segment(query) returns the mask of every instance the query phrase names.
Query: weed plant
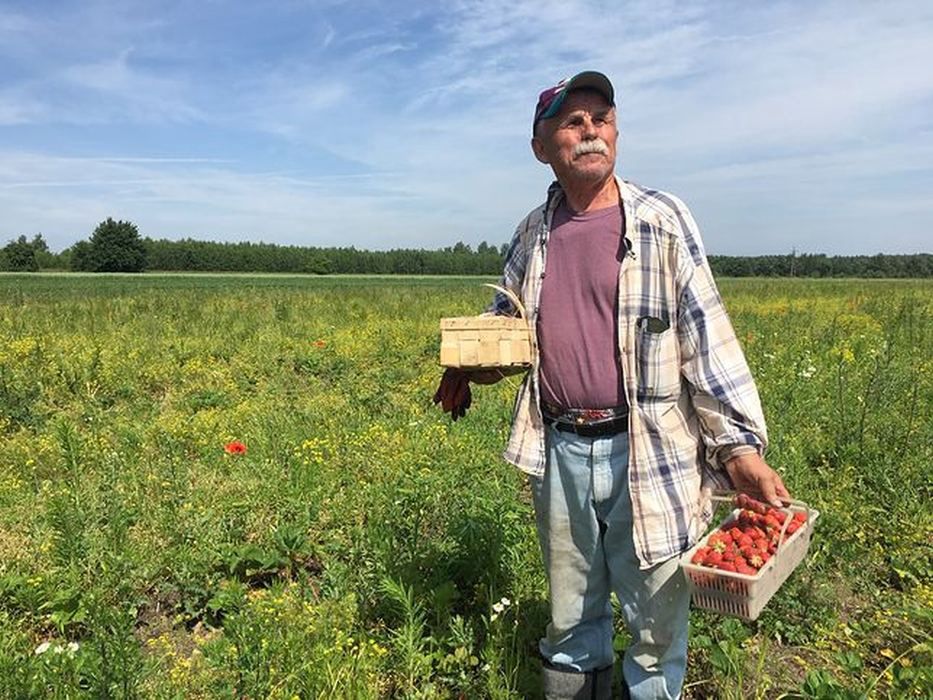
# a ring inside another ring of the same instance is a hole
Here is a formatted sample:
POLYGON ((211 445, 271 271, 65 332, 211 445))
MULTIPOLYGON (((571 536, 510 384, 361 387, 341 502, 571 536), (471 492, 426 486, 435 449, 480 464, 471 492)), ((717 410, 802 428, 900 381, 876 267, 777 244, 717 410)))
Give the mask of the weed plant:
MULTIPOLYGON (((499 458, 508 427, 515 381, 479 388, 467 418, 452 425, 430 402, 437 380, 438 317, 477 313, 488 300, 479 280, 191 275, 1 276, 0 289, 0 698, 535 698, 541 673, 535 646, 547 620, 546 591, 525 479, 499 458)), ((769 458, 792 492, 822 512, 809 555, 754 624, 694 610, 686 698, 785 698, 931 697, 931 464, 933 460, 933 286, 929 282, 724 280, 722 293, 759 384, 770 428, 769 458)))

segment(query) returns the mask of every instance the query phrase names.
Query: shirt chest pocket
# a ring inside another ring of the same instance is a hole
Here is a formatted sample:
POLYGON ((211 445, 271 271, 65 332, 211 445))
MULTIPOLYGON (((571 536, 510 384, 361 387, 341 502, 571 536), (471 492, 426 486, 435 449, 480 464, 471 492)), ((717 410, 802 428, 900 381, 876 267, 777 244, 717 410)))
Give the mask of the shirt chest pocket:
POLYGON ((637 321, 635 339, 638 394, 639 398, 653 400, 666 400, 678 397, 680 390, 680 352, 676 332, 666 320, 652 317, 642 317, 637 321))

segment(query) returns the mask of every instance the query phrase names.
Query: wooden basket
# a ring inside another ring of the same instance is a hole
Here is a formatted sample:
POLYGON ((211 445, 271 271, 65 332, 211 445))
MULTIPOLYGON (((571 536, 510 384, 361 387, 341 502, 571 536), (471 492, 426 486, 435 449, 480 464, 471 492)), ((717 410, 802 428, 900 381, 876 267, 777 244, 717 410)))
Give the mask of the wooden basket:
POLYGON ((441 341, 440 352, 440 364, 446 367, 473 369, 504 367, 530 366, 532 359, 532 339, 524 308, 517 296, 509 290, 492 284, 487 285, 507 295, 519 311, 520 317, 492 315, 446 318, 440 320, 441 341))

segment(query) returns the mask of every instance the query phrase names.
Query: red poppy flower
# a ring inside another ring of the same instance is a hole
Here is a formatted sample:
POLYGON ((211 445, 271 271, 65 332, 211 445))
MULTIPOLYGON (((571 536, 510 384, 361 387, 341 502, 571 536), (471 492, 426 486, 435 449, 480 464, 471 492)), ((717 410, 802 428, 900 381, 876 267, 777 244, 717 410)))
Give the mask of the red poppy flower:
POLYGON ((234 440, 228 443, 224 446, 224 450, 226 454, 236 455, 245 454, 247 451, 247 447, 243 442, 234 440))

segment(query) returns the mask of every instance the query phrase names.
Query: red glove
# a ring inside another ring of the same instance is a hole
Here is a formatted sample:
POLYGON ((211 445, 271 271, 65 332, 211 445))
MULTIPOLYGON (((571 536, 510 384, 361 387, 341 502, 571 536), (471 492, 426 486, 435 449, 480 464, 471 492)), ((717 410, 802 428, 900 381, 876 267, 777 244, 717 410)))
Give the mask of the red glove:
POLYGON ((447 367, 443 375, 438 388, 433 398, 435 404, 440 403, 443 411, 450 414, 453 421, 464 416, 472 401, 472 397, 469 382, 469 375, 461 370, 447 367))

